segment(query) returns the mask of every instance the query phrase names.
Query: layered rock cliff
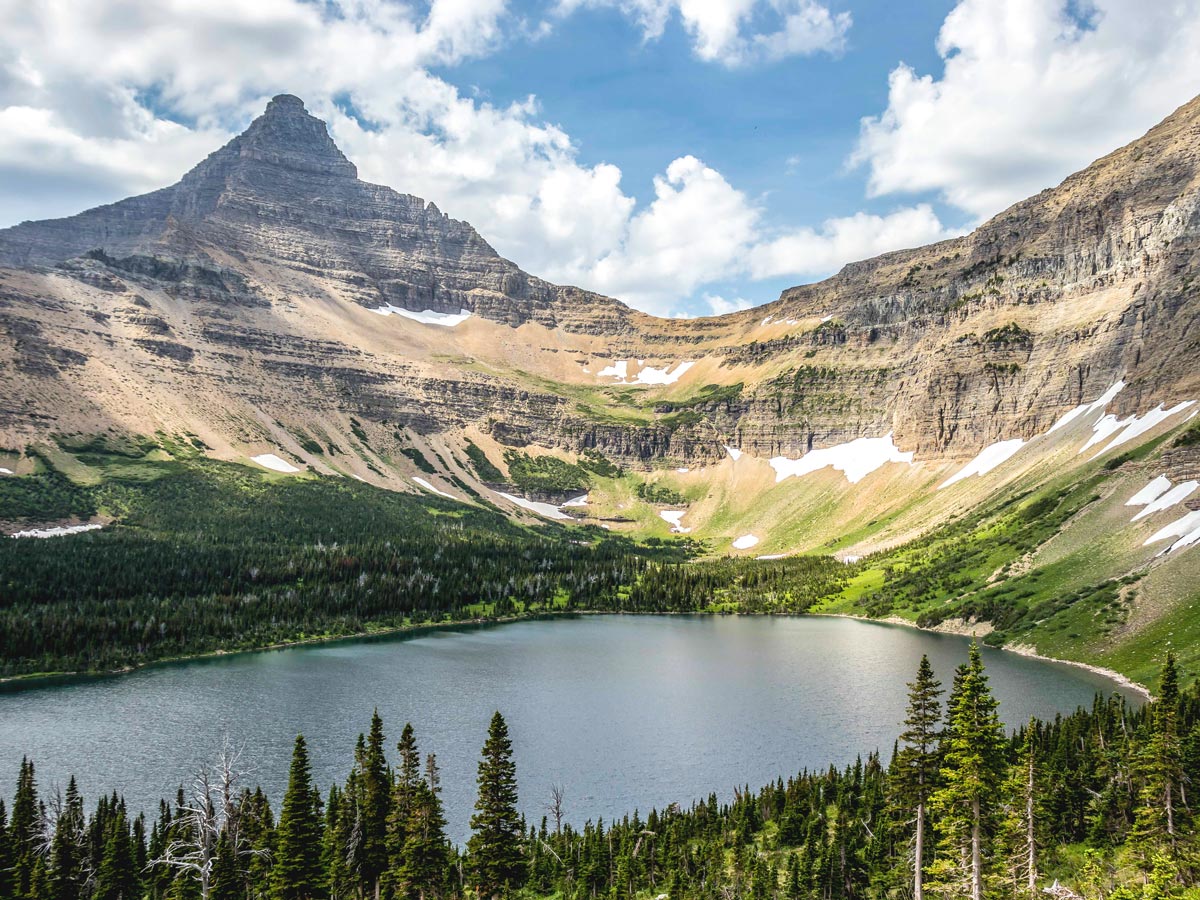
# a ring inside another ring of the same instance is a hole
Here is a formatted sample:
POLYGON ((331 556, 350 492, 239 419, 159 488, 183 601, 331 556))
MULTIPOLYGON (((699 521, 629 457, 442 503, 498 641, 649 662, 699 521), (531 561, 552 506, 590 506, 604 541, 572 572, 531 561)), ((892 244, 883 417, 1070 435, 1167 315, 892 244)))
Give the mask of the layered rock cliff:
POLYGON ((791 289, 766 307, 729 316, 681 322, 653 319, 604 296, 540 281, 498 255, 471 226, 442 214, 432 203, 364 181, 298 98, 278 96, 249 128, 171 187, 59 220, 23 224, 0 234, 0 443, 13 448, 69 432, 193 433, 224 454, 270 438, 305 459, 298 435, 346 435, 351 426, 372 437, 360 454, 381 469, 408 437, 472 431, 505 444, 599 451, 635 466, 715 462, 730 444, 756 456, 799 456, 810 450, 892 432, 899 447, 927 460, 968 458, 993 441, 1039 434, 1066 411, 1126 381, 1111 410, 1121 415, 1200 395, 1197 275, 1200 234, 1200 100, 1190 103, 1149 134, 1048 191, 1008 209, 966 237, 853 264, 825 282, 791 289), (693 362, 679 377, 636 378, 641 365, 663 372, 693 362), (452 327, 436 317, 466 310, 473 316, 452 327))

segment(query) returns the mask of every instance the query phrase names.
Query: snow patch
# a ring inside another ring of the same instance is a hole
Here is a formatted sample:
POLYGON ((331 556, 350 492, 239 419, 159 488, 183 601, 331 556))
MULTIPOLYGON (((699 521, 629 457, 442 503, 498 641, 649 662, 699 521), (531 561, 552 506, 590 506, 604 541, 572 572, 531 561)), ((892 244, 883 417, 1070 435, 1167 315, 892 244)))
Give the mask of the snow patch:
POLYGON ((769 315, 762 319, 760 326, 766 326, 771 322, 773 318, 773 314, 769 315))
POLYGON ((671 532, 686 534, 691 532, 692 528, 682 526, 681 521, 682 517, 686 514, 686 510, 678 511, 663 510, 658 513, 660 517, 672 526, 671 532))
POLYGON ((1161 529, 1145 541, 1143 546, 1145 546, 1172 538, 1182 538, 1200 526, 1200 511, 1193 511, 1161 529))
POLYGON ((822 317, 820 321, 822 324, 830 321, 834 318, 833 315, 827 315, 822 317))
POLYGON ((1200 527, 1198 527, 1182 537, 1169 548, 1169 552, 1173 552, 1196 543, 1200 540, 1200 527))
POLYGON ((674 469, 677 473, 684 474, 689 473, 690 469, 686 467, 679 468, 674 469))
POLYGON ((991 471, 1015 455, 1024 446, 1025 441, 1021 439, 1014 439, 993 444, 983 450, 961 470, 939 486, 939 490, 972 476, 981 476, 991 471))
POLYGON ((1188 481, 1179 484, 1146 506, 1131 521, 1136 522, 1155 513, 1165 510, 1186 500, 1200 485, 1197 481, 1188 481))
POLYGON ((770 554, 757 556, 755 560, 776 560, 786 558, 787 554, 781 554, 770 554))
POLYGON ((588 505, 589 501, 589 494, 585 494, 570 499, 562 504, 562 508, 577 507, 584 507, 588 505))
POLYGON ((11 535, 12 538, 52 538, 91 531, 103 528, 103 524, 85 524, 73 526, 59 526, 42 529, 35 529, 17 532, 11 535))
POLYGON ((1108 452, 1120 445, 1140 436, 1173 416, 1193 406, 1196 401, 1185 401, 1165 410, 1161 404, 1153 410, 1140 417, 1134 416, 1121 423, 1124 427, 1120 432, 1098 455, 1108 452))
POLYGON ((252 461, 267 469, 283 473, 296 473, 302 471, 275 454, 262 454, 251 457, 252 461))
POLYGON ((731 543, 734 549, 748 549, 753 547, 759 543, 760 539, 756 536, 752 534, 747 534, 738 538, 731 543))
POLYGON ((735 462, 743 456, 743 451, 725 444, 724 448, 728 454, 735 462))
POLYGON ((1169 490, 1171 486, 1170 480, 1164 476, 1160 475, 1135 494, 1126 502, 1125 506, 1144 506, 1159 498, 1162 494, 1169 490))
POLYGON ((462 308, 458 314, 440 312, 428 309, 418 312, 387 304, 371 311, 383 316, 398 315, 423 324, 436 325, 446 327, 455 327, 470 318, 473 314, 468 310, 462 308))
POLYGON ((443 497, 454 500, 459 500, 459 498, 436 487, 428 481, 420 477, 415 476, 411 479, 421 487, 430 492, 443 497))
POLYGON ((890 462, 913 464, 914 452, 901 453, 894 443, 892 432, 881 438, 861 438, 842 444, 810 451, 797 460, 782 456, 772 458, 769 462, 776 473, 776 484, 792 476, 802 476, 826 467, 831 467, 844 473, 850 483, 857 483, 871 473, 890 462))
POLYGON ((691 361, 680 362, 673 369, 669 365, 661 368, 650 366, 643 366, 643 360, 637 360, 639 370, 631 381, 629 377, 629 360, 616 360, 598 373, 598 377, 611 377, 624 384, 667 385, 677 382, 695 363, 691 361))
POLYGON ((618 379, 623 382, 627 379, 627 372, 628 362, 625 360, 621 360, 608 365, 597 373, 597 377, 612 377, 618 379))
POLYGON ((5 467, 0 467, 0 474, 7 475, 11 475, 15 474, 14 471, 5 467))
POLYGON ((666 385, 677 382, 695 363, 691 361, 685 361, 679 363, 673 370, 669 367, 659 368, 647 366, 642 368, 638 373, 635 383, 645 384, 666 385))
POLYGON ((1126 385, 1124 381, 1118 381, 1096 400, 1091 403, 1078 406, 1064 414, 1046 433, 1048 434, 1060 429, 1081 416, 1104 409, 1126 385))
POLYGON ((500 496, 512 503, 522 508, 547 518, 559 520, 574 520, 571 516, 562 512, 560 508, 548 503, 527 500, 527 499, 503 492, 495 492, 500 496))

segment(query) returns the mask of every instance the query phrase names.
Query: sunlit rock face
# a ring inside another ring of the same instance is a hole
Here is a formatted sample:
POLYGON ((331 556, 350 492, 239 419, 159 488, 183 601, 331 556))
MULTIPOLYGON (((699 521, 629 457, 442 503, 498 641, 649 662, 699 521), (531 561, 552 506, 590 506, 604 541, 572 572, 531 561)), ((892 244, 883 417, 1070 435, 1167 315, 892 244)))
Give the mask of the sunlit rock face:
POLYGON ((957 239, 852 264, 825 282, 790 289, 766 308, 688 321, 654 319, 593 292, 546 283, 499 256, 474 229, 419 198, 365 182, 299 98, 281 94, 248 128, 170 187, 73 216, 0 230, 0 366, 4 379, 0 443, 17 448, 58 433, 191 431, 227 455, 263 439, 319 421, 334 443, 350 434, 350 417, 378 441, 400 434, 455 434, 474 429, 505 445, 598 451, 636 466, 716 464, 733 447, 758 460, 799 460, 814 452, 890 437, 888 459, 969 461, 988 448, 1033 439, 1070 411, 1125 382, 1105 412, 1119 419, 1200 397, 1196 279, 1200 207, 1200 102, 1193 101, 1141 139, 957 239))

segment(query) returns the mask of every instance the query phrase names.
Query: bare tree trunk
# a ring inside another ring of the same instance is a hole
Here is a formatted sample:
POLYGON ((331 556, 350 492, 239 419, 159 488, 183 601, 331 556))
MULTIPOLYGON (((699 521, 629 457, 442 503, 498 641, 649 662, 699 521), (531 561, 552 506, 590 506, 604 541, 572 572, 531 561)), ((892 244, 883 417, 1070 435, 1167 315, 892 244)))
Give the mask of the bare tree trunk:
POLYGON ((565 814, 564 808, 565 792, 565 787, 560 784, 551 784, 551 800, 546 808, 555 819, 555 834, 561 834, 562 821, 565 814))
POLYGON ((1165 808, 1167 819, 1167 832, 1173 841, 1175 834, 1173 807, 1173 796, 1174 790, 1172 781, 1169 777, 1166 782, 1165 799, 1165 808))
POLYGON ((983 896, 982 881, 981 815, 980 800, 976 797, 972 801, 971 871, 971 900, 982 900, 983 896))
POLYGON ((914 868, 914 900, 923 900, 923 865, 925 821, 925 805, 923 801, 918 803, 917 808, 914 868))
POLYGON ((1035 771, 1034 756, 1031 748, 1027 778, 1026 815, 1027 819, 1027 884, 1030 898, 1037 897, 1037 879, 1035 821, 1035 771))

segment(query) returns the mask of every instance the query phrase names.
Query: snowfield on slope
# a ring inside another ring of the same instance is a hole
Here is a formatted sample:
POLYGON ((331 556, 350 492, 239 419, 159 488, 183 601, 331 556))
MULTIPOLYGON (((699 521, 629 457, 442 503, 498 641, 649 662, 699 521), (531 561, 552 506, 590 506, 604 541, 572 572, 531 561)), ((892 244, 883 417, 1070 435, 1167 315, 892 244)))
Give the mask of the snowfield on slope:
POLYGON ((962 469, 939 486, 939 490, 945 488, 969 477, 985 475, 1012 457, 1025 445, 1025 441, 1020 438, 995 443, 984 449, 970 462, 962 469))
POLYGON ((251 457, 252 461, 265 468, 282 473, 296 473, 302 470, 284 460, 276 454, 262 454, 251 457))
POLYGON ((732 543, 733 548, 741 550, 745 549, 749 549, 757 545, 761 540, 753 534, 746 534, 734 540, 732 543))
POLYGON ((1177 485, 1150 503, 1142 510, 1133 517, 1131 521, 1136 522, 1151 515, 1163 511, 1183 502, 1196 490, 1200 483, 1193 481, 1187 481, 1177 485))
POLYGON ((1135 494, 1126 502, 1125 506, 1144 506, 1153 502, 1172 487, 1170 480, 1164 476, 1160 475, 1135 494))
POLYGON ((573 520, 573 517, 565 513, 558 507, 548 503, 533 501, 504 492, 495 492, 500 496, 512 503, 522 508, 547 518, 559 520, 573 520))
POLYGON ((447 327, 454 327, 472 317, 472 313, 465 309, 460 309, 459 313, 446 313, 428 309, 418 312, 387 304, 371 311, 382 316, 397 315, 423 324, 447 327))
POLYGON ((415 475, 412 480, 417 484, 428 491, 440 496, 457 501, 459 498, 436 487, 428 481, 415 475))
POLYGON ((1162 553, 1169 553, 1197 543, 1200 539, 1200 509, 1189 513, 1161 529, 1144 542, 1144 546, 1173 538, 1178 539, 1162 553))
POLYGON ((1062 416, 1045 434, 1050 434, 1066 426, 1076 419, 1087 414, 1105 409, 1109 403, 1123 390, 1126 385, 1124 381, 1118 381, 1109 388, 1095 401, 1075 407, 1062 416))
POLYGON ((1117 419, 1115 415, 1105 415, 1094 427, 1094 434, 1079 451, 1081 453, 1101 443, 1111 436, 1115 435, 1110 442, 1094 455, 1097 457, 1104 454, 1152 429, 1168 419, 1194 405, 1195 401, 1184 401, 1166 410, 1162 404, 1141 416, 1134 415, 1122 420, 1117 419))
POLYGON ((902 453, 894 444, 892 432, 881 438, 860 438, 846 443, 813 450, 797 459, 780 456, 770 459, 770 464, 776 473, 776 484, 794 476, 799 477, 829 467, 842 472, 850 483, 857 483, 868 475, 890 462, 913 464, 914 452, 902 453))
POLYGON ((661 518, 672 526, 671 533, 677 533, 686 534, 691 532, 692 528, 682 526, 681 519, 686 514, 686 510, 680 511, 663 510, 658 513, 661 518))
MULTIPOLYGON (((677 382, 695 363, 691 361, 680 362, 672 369, 670 365, 661 368, 650 366, 641 367, 631 381, 629 377, 629 360, 616 360, 597 373, 599 378, 610 377, 616 379, 618 384, 668 385, 677 382)), ((643 361, 638 360, 639 367, 643 361)))
POLYGON ((65 536, 96 530, 103 528, 103 524, 85 524, 73 526, 58 526, 42 529, 35 529, 17 532, 11 535, 12 538, 37 538, 41 539, 65 536))

